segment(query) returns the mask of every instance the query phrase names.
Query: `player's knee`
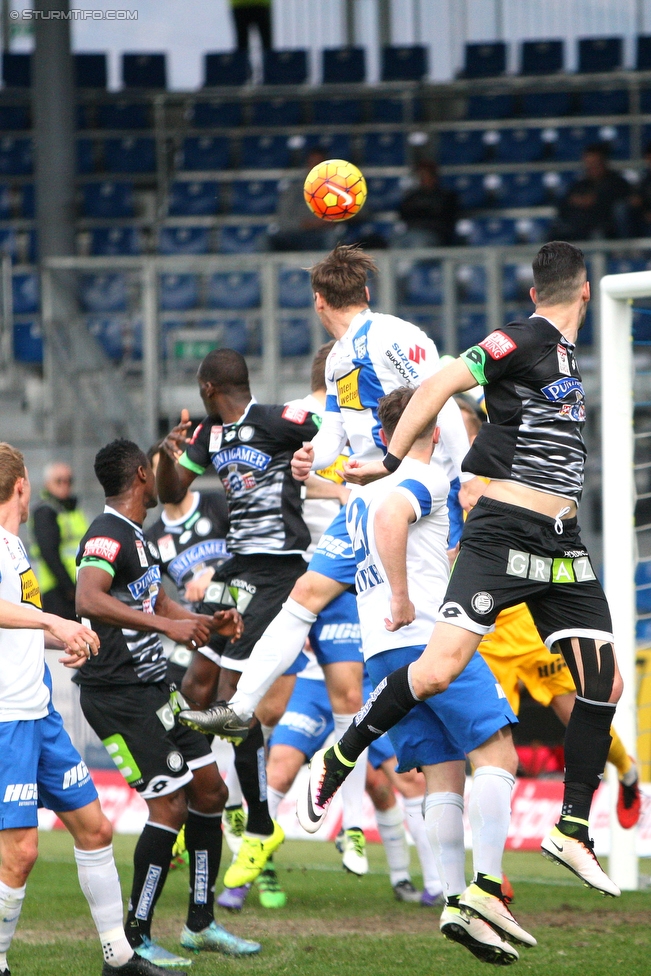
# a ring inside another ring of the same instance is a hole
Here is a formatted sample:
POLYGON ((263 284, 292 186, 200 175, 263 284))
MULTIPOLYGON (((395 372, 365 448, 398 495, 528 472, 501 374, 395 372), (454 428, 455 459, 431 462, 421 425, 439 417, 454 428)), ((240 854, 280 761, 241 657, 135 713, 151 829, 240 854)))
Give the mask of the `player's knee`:
POLYGON ((318 613, 328 601, 328 594, 324 594, 324 577, 316 572, 312 572, 308 571, 298 578, 294 586, 290 595, 292 600, 298 603, 305 608, 313 612, 318 613))
POLYGON ((12 876, 13 886, 20 887, 25 883, 35 864, 38 856, 38 844, 36 836, 27 836, 15 845, 10 852, 3 852, 3 869, 12 876))
POLYGON ((113 832, 111 823, 106 816, 102 813, 97 825, 93 831, 93 849, 97 849, 109 846, 112 842, 113 836, 113 832))

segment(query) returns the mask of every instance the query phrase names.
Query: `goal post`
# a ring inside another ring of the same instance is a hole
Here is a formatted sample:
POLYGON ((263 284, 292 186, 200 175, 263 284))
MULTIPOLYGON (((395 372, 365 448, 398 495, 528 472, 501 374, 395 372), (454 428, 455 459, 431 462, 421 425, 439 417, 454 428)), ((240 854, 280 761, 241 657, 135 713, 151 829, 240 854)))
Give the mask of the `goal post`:
MULTIPOLYGON (((634 426, 634 367, 632 346, 633 298, 651 297, 651 271, 603 276, 600 283, 600 357, 603 541, 604 585, 612 616, 616 651, 625 689, 617 708, 615 721, 617 730, 630 754, 636 755, 637 723, 636 688, 636 603, 635 572, 637 561, 635 525, 634 426)), ((638 886, 638 863, 635 828, 625 831, 620 827, 615 814, 617 779, 610 771, 609 778, 611 789, 611 842, 608 874, 622 890, 635 890, 638 886)))

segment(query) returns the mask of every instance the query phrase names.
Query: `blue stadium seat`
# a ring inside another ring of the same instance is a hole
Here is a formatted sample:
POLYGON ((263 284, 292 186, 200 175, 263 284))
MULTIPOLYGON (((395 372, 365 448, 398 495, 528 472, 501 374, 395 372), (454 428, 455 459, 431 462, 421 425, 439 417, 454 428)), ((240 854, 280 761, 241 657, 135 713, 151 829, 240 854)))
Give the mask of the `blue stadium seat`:
POLYGON ((364 145, 363 155, 366 165, 373 166, 404 166, 406 162, 406 145, 404 133, 396 132, 377 132, 365 134, 363 141, 364 145))
POLYGON ((160 254, 205 254, 210 252, 210 229, 205 227, 164 227, 159 230, 158 250, 160 254))
POLYGON ((32 173, 33 168, 32 139, 24 138, 3 137, 0 141, 0 173, 10 175, 28 175, 32 173))
POLYGON ((2 79, 5 87, 25 88, 31 87, 31 54, 5 52, 2 56, 2 79))
POLYGON ((210 275, 207 282, 206 302, 207 308, 220 309, 250 309, 259 307, 261 296, 260 277, 258 271, 248 271, 244 272, 218 272, 210 275))
POLYGON ((169 216, 210 216, 216 214, 219 208, 220 192, 219 184, 214 181, 199 182, 195 181, 174 181, 169 189, 168 212, 169 216))
POLYGON ((443 303, 443 277, 441 264, 432 262, 417 262, 412 265, 403 283, 404 293, 404 303, 408 305, 427 305, 431 304, 438 305, 443 303))
POLYGON ((550 222, 549 218, 539 218, 527 218, 516 220, 515 223, 516 243, 539 243, 547 239, 548 230, 550 222))
POLYGON ((30 128, 30 112, 28 106, 22 105, 2 105, 0 108, 0 130, 24 130, 30 128))
POLYGON ((196 322, 197 329, 203 329, 219 330, 220 338, 213 348, 229 348, 244 355, 253 353, 251 348, 249 328, 246 319, 238 317, 225 317, 221 316, 217 318, 202 318, 196 322))
POLYGON ((327 158, 347 159, 351 159, 351 140, 348 134, 339 133, 319 136, 312 134, 306 136, 305 141, 304 152, 307 154, 311 148, 319 148, 326 154, 327 158))
POLYGON ((84 214, 88 217, 107 218, 127 218, 134 216, 133 184, 129 182, 118 182, 107 181, 99 183, 88 183, 83 185, 82 189, 84 214))
POLYGON ((620 89, 607 89, 609 90, 582 92, 578 94, 578 115, 612 115, 627 114, 629 109, 629 96, 628 91, 620 89))
POLYGON ((595 142, 605 142, 608 146, 611 159, 630 159, 630 128, 626 125, 610 126, 612 125, 604 125, 602 126, 592 126, 586 127, 586 135, 588 144, 595 142))
POLYGON ((556 160, 561 161, 577 161, 581 159, 582 154, 584 147, 590 140, 587 129, 579 126, 573 126, 571 127, 560 127, 554 130, 557 134, 557 139, 553 142, 548 142, 547 146, 550 151, 550 155, 556 160))
POLYGON ((167 85, 166 66, 166 55, 162 53, 124 53, 122 57, 122 78, 124 86, 130 88, 165 89, 167 85))
POLYGON ((636 641, 640 644, 648 647, 651 643, 651 622, 650 618, 645 620, 638 620, 636 623, 636 641))
POLYGON ((250 70, 248 51, 244 50, 237 50, 230 52, 206 53, 204 57, 204 87, 238 86, 246 84, 249 78, 250 70))
POLYGON ((371 102, 371 121, 382 123, 394 123, 398 124, 404 122, 406 117, 407 102, 402 98, 397 97, 395 98, 385 98, 373 99, 371 102))
POLYGON ((467 348, 481 341, 486 335, 488 331, 486 317, 485 313, 477 311, 469 311, 461 310, 458 319, 458 335, 459 345, 461 349, 467 348))
POLYGON ((9 186, 5 185, 0 185, 0 219, 10 219, 12 215, 11 194, 9 186))
POLYGON ((278 85, 288 84, 293 85, 299 85, 305 82, 307 78, 308 62, 307 50, 268 50, 264 52, 263 73, 263 80, 265 84, 278 85))
POLYGON ((150 129, 149 112, 149 106, 145 103, 117 101, 97 104, 96 115, 96 124, 99 129, 150 129))
POLYGON ((296 126, 302 122, 303 108, 301 102, 296 100, 274 99, 273 100, 256 102, 253 104, 252 119, 252 124, 259 126, 296 126))
POLYGON ((362 121, 362 103, 356 99, 334 98, 326 100, 318 99, 313 102, 313 121, 317 124, 329 124, 356 125, 362 121))
POLYGON ((322 71, 323 83, 363 83, 366 79, 365 49, 360 47, 343 47, 345 48, 324 49, 322 53, 322 71))
POLYGON ((183 311, 191 309, 197 306, 199 298, 199 286, 197 274, 182 274, 167 273, 159 275, 159 300, 161 311, 183 311))
POLYGON ((464 76, 468 78, 493 77, 503 74, 506 69, 506 44, 502 42, 492 43, 466 43, 465 48, 465 63, 464 76))
POLYGON ((392 210, 398 207, 403 196, 404 192, 400 178, 396 177, 387 178, 379 177, 369 177, 367 180, 367 186, 368 194, 366 206, 372 211, 379 211, 392 210))
POLYGON ((633 342, 638 344, 642 342, 646 344, 651 343, 651 315, 645 314, 642 310, 634 309, 633 316, 633 342))
POLYGON ((578 41, 579 63, 578 72, 583 73, 597 73, 611 71, 620 69, 622 65, 623 43, 620 37, 602 37, 598 38, 585 38, 578 41))
POLYGON ((35 191, 34 184, 23 184, 21 188, 21 201, 20 212, 22 217, 29 219, 33 219, 35 216, 35 191))
POLYGON ((421 81, 428 71, 427 50, 424 46, 384 46, 381 53, 381 81, 421 81))
POLYGON ((462 264, 457 267, 455 279, 456 281, 457 297, 460 302, 475 303, 482 303, 486 301, 487 291, 486 270, 483 265, 474 265, 462 264))
POLYGON ((129 137, 121 139, 106 138, 104 150, 105 166, 107 171, 121 173, 141 173, 154 172, 156 168, 156 156, 155 139, 146 137, 129 137))
MULTIPOLYGON (((29 230, 26 235, 27 239, 26 245, 27 259, 27 263, 35 264, 38 259, 38 238, 36 230, 29 230)), ((13 252, 6 252, 11 254, 13 261, 17 260, 16 254, 16 250, 15 246, 13 252)), ((4 251, 4 246, 0 244, 0 249, 4 251)))
POLYGON ((181 157, 181 168, 185 170, 221 170, 229 167, 230 161, 230 141, 225 137, 209 137, 205 136, 197 137, 186 137, 183 141, 181 157))
POLYGON ((90 274, 81 275, 79 279, 79 301, 83 311, 94 313, 126 311, 128 306, 128 287, 127 276, 119 271, 110 273, 90 274))
POLYGON ((497 146, 497 157, 500 161, 514 163, 523 163, 539 161, 543 155, 544 145, 541 140, 541 130, 533 128, 519 128, 515 129, 501 129, 501 138, 497 146))
POLYGON ((90 254, 94 256, 138 256, 142 251, 142 242, 138 228, 132 227, 104 227, 91 229, 90 254))
POLYGON ((278 282, 278 303, 281 308, 302 308, 311 307, 314 300, 308 272, 302 269, 290 268, 280 268, 278 282))
POLYGON ((266 249, 267 241, 267 225, 238 225, 236 226, 224 226, 219 229, 218 238, 218 252, 227 254, 240 253, 257 253, 266 249))
POLYGON ((480 207, 484 205, 486 198, 486 193, 484 185, 484 174, 461 174, 459 175, 446 175, 442 177, 443 184, 448 188, 453 190, 457 195, 461 207, 465 209, 471 209, 480 207))
POLYGON ((40 297, 39 276, 36 274, 21 274, 12 276, 12 285, 13 313, 19 315, 37 313, 40 307, 40 297))
POLYGON ((230 209, 232 213, 240 215, 267 215, 275 213, 278 201, 278 185, 276 181, 234 181, 231 186, 231 204, 230 209))
POLYGON ((562 71, 564 66, 564 40, 548 40, 544 41, 523 41, 521 52, 521 67, 520 74, 526 76, 551 74, 562 71))
POLYGON ((483 130, 455 130, 453 131, 443 131, 439 133, 439 145, 438 154, 440 165, 458 165, 478 163, 484 159, 485 153, 485 148, 483 140, 483 130))
POLYGON ((651 113, 651 89, 640 89, 640 111, 646 114, 651 113))
POLYGON ((76 158, 77 172, 81 174, 89 174, 95 171, 95 163, 94 144, 91 139, 76 139, 76 158))
POLYGON ((140 358, 142 354, 142 339, 136 347, 133 341, 134 337, 130 321, 124 316, 89 316, 86 323, 88 331, 96 340, 108 358, 114 361, 120 361, 128 350, 132 353, 132 358, 140 358))
POLYGON ((636 52, 636 70, 641 70, 646 71, 651 70, 651 35, 640 35, 637 37, 636 52))
POLYGON ((203 101, 194 103, 188 113, 188 120, 189 124, 199 128, 237 127, 241 125, 243 120, 242 103, 233 101, 215 101, 207 102, 203 101))
POLYGON ((649 263, 647 259, 643 258, 623 258, 610 255, 607 259, 607 274, 619 274, 643 271, 649 269, 649 263))
POLYGON ((492 245, 514 245, 517 240, 515 220, 508 218, 479 218, 474 221, 475 227, 470 243, 481 246, 492 245))
POLYGON ((651 141, 651 125, 647 125, 642 127, 642 144, 643 152, 646 147, 651 141))
POLYGON ((573 95, 568 92, 536 92, 523 94, 521 102, 522 116, 527 117, 542 118, 561 117, 571 114, 573 95))
POLYGON ((506 205, 514 207, 531 207, 543 205, 547 198, 547 192, 543 182, 544 174, 533 172, 503 173, 503 186, 506 205))
POLYGON ((311 324, 309 318, 294 318, 282 317, 279 322, 280 330, 280 351, 281 357, 286 358, 309 355, 312 349, 311 334, 311 324))
POLYGON ((40 323, 36 320, 26 322, 14 323, 13 330, 13 348, 15 361, 34 364, 43 363, 43 339, 40 323))
POLYGON ((485 120, 510 118, 515 115, 515 97, 506 93, 499 95, 471 95, 468 99, 468 105, 465 117, 469 120, 485 120))
POLYGON ((0 229, 0 255, 8 255, 14 263, 17 259, 17 242, 15 232, 13 228, 0 229))
POLYGON ((490 207, 507 207, 513 205, 508 197, 507 188, 507 184, 503 176, 497 173, 487 173, 482 179, 485 197, 483 206, 490 207))
POLYGON ((290 150, 286 136, 246 136, 242 140, 241 164, 243 168, 262 169, 284 169, 289 167, 290 161, 290 150))
POLYGON ((526 301, 529 297, 529 290, 533 283, 531 265, 524 263, 517 265, 505 265, 503 269, 503 297, 506 302, 526 301))
MULTIPOLYGON (((635 577, 635 582, 637 590, 637 609, 639 613, 651 613, 651 560, 647 559, 641 559, 636 568, 635 577)), ((651 624, 651 621, 646 622, 651 624)))
POLYGON ((103 53, 73 53, 73 61, 75 88, 92 88, 106 89, 108 76, 107 71, 107 55, 103 53))

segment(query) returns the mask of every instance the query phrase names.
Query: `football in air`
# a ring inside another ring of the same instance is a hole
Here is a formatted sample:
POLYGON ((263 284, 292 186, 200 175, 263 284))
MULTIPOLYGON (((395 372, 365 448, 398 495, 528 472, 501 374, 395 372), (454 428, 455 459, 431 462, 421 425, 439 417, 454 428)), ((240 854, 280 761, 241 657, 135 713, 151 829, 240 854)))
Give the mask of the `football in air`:
POLYGON ((350 218, 358 213, 366 200, 367 190, 365 179, 360 170, 350 162, 338 159, 331 159, 319 163, 309 173, 304 184, 304 196, 308 207, 316 217, 329 221, 342 221, 350 218))

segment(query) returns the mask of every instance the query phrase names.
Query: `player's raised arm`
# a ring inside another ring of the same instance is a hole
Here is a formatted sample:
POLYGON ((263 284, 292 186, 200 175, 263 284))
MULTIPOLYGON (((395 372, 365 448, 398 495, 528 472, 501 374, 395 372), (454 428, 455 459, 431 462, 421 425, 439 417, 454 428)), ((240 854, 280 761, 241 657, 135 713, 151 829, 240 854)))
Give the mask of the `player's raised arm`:
POLYGON ((187 433, 190 427, 190 419, 188 410, 184 408, 181 412, 181 421, 167 435, 161 444, 156 475, 157 488, 160 499, 163 503, 178 503, 184 496, 189 486, 200 472, 195 465, 191 467, 180 463, 181 459, 187 454, 186 449, 189 443, 187 433))
POLYGON ((407 545, 409 525, 417 520, 412 504, 399 492, 392 492, 379 507, 374 518, 374 530, 376 546, 391 590, 391 618, 385 618, 385 626, 388 631, 393 632, 413 622, 416 614, 414 606, 409 597, 407 569, 407 545))
POLYGON ((345 467, 345 477, 347 482, 363 485, 384 476, 391 470, 395 470, 406 455, 423 429, 437 417, 439 412, 448 399, 456 393, 465 391, 477 385, 477 382, 462 359, 458 359, 422 382, 409 402, 396 428, 391 441, 391 451, 384 460, 361 465, 355 462, 354 457, 345 467))

